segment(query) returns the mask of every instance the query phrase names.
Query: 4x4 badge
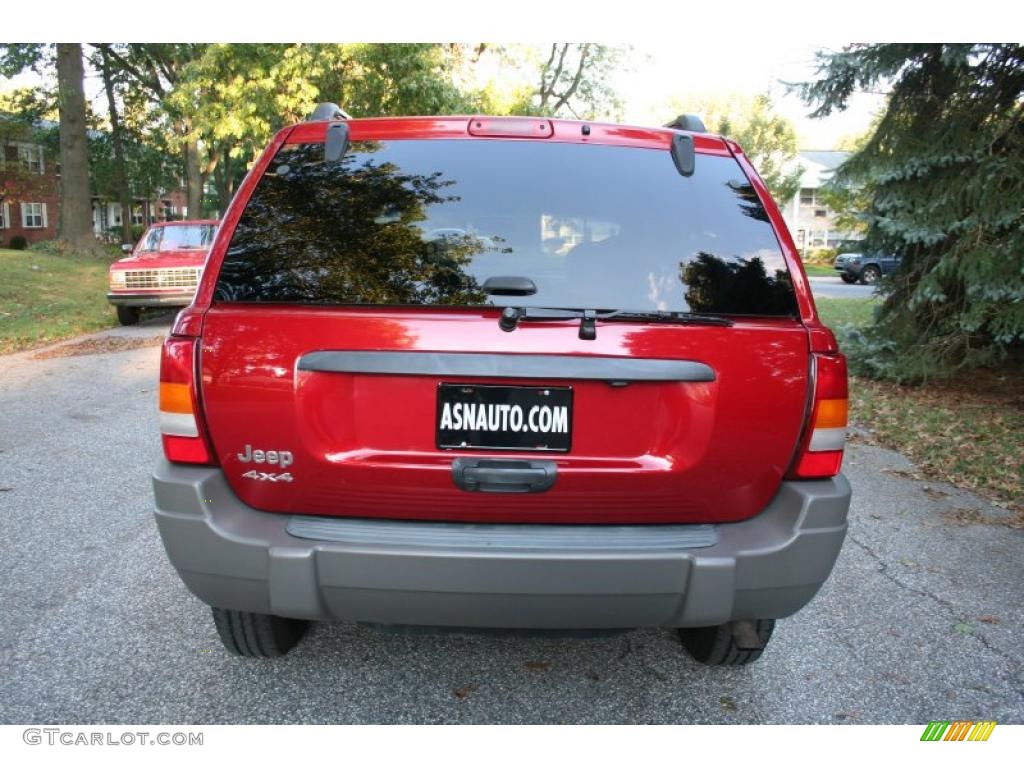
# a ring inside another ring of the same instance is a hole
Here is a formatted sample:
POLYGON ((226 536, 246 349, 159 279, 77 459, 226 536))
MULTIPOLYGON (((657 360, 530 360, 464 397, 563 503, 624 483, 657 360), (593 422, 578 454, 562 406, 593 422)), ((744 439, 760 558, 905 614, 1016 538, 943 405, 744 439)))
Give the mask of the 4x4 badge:
POLYGON ((243 478, 251 479, 260 481, 281 482, 292 482, 293 478, 290 472, 276 474, 274 473, 258 472, 254 470, 250 470, 242 475, 243 478))

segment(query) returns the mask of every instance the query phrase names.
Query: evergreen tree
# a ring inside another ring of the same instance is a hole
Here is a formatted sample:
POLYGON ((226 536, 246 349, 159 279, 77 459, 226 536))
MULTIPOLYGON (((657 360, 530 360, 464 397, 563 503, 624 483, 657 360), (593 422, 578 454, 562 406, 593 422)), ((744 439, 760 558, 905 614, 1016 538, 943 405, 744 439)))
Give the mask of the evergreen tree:
POLYGON ((1021 350, 1024 339, 1024 44, 880 44, 850 46, 838 53, 819 53, 819 79, 799 86, 804 100, 817 107, 811 116, 823 116, 844 108, 854 91, 888 89, 888 103, 871 138, 838 170, 838 181, 871 191, 866 213, 867 247, 902 256, 898 272, 882 286, 885 296, 876 324, 862 334, 852 334, 847 345, 856 372, 906 381, 947 375, 959 368, 990 364, 1021 350))

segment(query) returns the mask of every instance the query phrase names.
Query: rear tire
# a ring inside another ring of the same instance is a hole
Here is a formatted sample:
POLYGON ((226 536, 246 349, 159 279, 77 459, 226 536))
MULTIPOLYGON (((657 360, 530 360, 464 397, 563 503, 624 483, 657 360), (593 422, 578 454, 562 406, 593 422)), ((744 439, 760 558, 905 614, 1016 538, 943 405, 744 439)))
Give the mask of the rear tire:
POLYGON ((212 611, 215 625, 221 640, 227 650, 239 656, 268 658, 282 656, 294 647, 304 634, 309 626, 307 621, 241 611, 222 609, 214 607, 212 611))
POLYGON ((872 266, 866 266, 861 274, 861 283, 869 285, 875 284, 881 276, 881 273, 878 267, 872 266))
POLYGON ((116 311, 117 317, 120 325, 125 326, 129 326, 137 324, 140 318, 140 308, 131 306, 117 306, 116 311))
POLYGON ((740 647, 732 623, 712 627, 692 628, 680 628, 678 632, 683 646, 696 661, 712 666, 736 666, 749 664, 759 659, 773 632, 775 624, 775 619, 760 619, 752 622, 760 648, 740 647))

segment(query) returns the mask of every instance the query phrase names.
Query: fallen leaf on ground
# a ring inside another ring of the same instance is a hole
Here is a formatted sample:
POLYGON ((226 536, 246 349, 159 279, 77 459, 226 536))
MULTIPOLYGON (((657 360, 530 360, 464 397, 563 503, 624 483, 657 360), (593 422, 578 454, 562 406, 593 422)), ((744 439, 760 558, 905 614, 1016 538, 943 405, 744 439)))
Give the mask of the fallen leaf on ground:
POLYGON ((48 359, 64 357, 107 353, 127 351, 152 346, 158 346, 164 342, 164 336, 136 337, 124 337, 106 336, 63 345, 34 354, 31 359, 48 359))
POLYGON ((915 472, 888 467, 881 469, 882 472, 891 476, 903 479, 919 480, 922 479, 920 474, 915 472))
POLYGON ((456 698, 460 700, 464 700, 475 691, 477 686, 472 684, 470 684, 454 690, 453 693, 456 698))
POLYGON ((981 524, 986 523, 990 521, 977 509, 973 508, 954 508, 944 512, 943 516, 946 521, 952 524, 962 526, 981 524))
POLYGON ((543 671, 548 669, 552 666, 552 662, 544 660, 533 660, 524 662, 524 668, 533 671, 543 671))

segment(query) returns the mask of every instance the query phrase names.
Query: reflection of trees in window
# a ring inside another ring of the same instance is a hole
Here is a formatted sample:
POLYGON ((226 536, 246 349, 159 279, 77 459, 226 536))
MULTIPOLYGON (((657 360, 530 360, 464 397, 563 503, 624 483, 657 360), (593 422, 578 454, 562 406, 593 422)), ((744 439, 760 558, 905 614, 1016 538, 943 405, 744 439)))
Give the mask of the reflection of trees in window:
POLYGON ((234 233, 218 282, 218 298, 229 300, 331 303, 427 304, 483 304, 487 298, 464 268, 486 246, 477 238, 445 238, 443 243, 426 241, 417 223, 426 220, 426 208, 459 200, 445 190, 453 184, 439 172, 424 175, 406 174, 392 162, 376 163, 372 155, 381 145, 355 144, 350 152, 337 162, 324 162, 320 143, 282 149, 258 185, 234 233))
POLYGON ((749 182, 732 180, 726 183, 726 187, 736 195, 739 200, 739 207, 743 214, 758 221, 769 222, 768 216, 754 188, 749 182))
POLYGON ((706 252, 699 252, 696 258, 681 266, 681 278, 687 286, 686 300, 692 312, 762 315, 783 315, 796 313, 793 290, 789 274, 786 270, 777 270, 773 278, 768 275, 763 260, 759 257, 726 260, 706 252))

